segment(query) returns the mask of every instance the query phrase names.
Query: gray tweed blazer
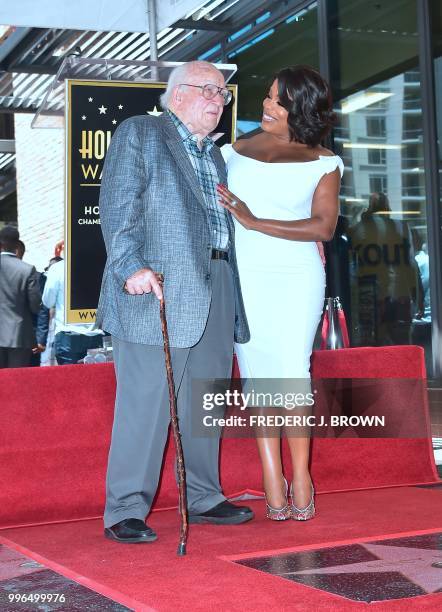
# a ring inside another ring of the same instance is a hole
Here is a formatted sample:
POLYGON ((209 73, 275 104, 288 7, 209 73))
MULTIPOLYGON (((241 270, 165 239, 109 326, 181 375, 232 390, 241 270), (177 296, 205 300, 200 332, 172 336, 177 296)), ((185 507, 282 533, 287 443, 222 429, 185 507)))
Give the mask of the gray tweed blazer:
MULTIPOLYGON (((101 224, 107 255, 97 314, 96 325, 122 340, 151 345, 163 345, 158 300, 153 293, 133 296, 123 291, 126 279, 139 269, 147 266, 165 275, 164 288, 170 345, 179 348, 194 346, 202 336, 208 316, 212 293, 210 274, 211 251, 209 221, 205 202, 190 160, 175 127, 166 113, 158 117, 138 116, 125 120, 114 133, 104 164, 99 203, 101 224)), ((240 343, 248 342, 250 336, 241 293, 234 246, 234 226, 229 214, 230 244, 229 259, 235 281, 235 340, 240 343)), ((221 181, 226 183, 226 170, 220 150, 216 145, 211 150, 221 181)))

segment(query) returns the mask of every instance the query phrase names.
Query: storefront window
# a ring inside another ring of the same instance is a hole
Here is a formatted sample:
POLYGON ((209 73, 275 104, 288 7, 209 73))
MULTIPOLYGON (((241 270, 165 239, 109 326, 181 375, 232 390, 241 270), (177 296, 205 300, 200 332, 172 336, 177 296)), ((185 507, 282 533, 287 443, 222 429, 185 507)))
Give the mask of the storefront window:
POLYGON ((341 214, 338 238, 346 245, 346 253, 342 260, 338 287, 350 325, 352 346, 404 344, 412 343, 424 346, 428 356, 431 350, 431 312, 429 303, 426 207, 424 176, 423 143, 416 0, 393 0, 387 3, 364 3, 346 0, 331 0, 330 5, 330 57, 331 79, 339 122, 334 137, 335 151, 343 157, 346 166, 341 193, 341 214))
POLYGON ((434 74, 435 82, 437 137, 438 151, 439 173, 440 203, 441 216, 440 223, 440 227, 442 227, 442 5, 440 0, 432 0, 431 5, 431 22, 433 29, 432 33, 433 39, 434 74))

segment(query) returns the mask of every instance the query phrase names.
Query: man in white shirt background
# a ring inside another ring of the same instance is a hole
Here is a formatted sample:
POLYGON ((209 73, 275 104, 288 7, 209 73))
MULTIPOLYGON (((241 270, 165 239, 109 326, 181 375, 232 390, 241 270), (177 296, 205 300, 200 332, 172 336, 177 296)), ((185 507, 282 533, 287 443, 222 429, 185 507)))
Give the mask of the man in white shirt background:
POLYGON ((55 309, 54 320, 55 318, 55 337, 54 341, 55 357, 58 365, 64 365, 75 364, 86 356, 88 349, 97 348, 102 347, 102 338, 104 334, 101 330, 93 329, 94 324, 71 324, 65 323, 64 305, 65 268, 63 259, 50 266, 47 272, 47 278, 42 296, 43 303, 46 307, 55 309))

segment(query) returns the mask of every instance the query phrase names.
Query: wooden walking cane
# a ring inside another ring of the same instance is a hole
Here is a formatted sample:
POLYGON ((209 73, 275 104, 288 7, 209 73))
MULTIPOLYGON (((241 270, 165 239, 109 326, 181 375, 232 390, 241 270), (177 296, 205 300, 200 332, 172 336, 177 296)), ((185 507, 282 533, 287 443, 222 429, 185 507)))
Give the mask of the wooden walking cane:
POLYGON ((186 480, 183 451, 182 446, 177 413, 175 390, 172 366, 166 317, 163 285, 164 285, 164 274, 156 274, 163 291, 163 296, 160 302, 160 312, 167 377, 169 392, 169 398, 171 422, 176 452, 179 495, 179 510, 181 519, 180 532, 180 538, 177 553, 180 557, 186 555, 186 547, 188 532, 187 498, 186 491, 186 480))

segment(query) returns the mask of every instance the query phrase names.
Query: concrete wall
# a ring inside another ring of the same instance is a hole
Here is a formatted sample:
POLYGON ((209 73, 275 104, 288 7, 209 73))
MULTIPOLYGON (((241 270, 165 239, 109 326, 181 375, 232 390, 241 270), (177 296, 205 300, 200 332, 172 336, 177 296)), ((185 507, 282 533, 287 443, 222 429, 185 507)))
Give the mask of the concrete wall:
POLYGON ((33 264, 41 272, 48 264, 49 260, 54 254, 54 246, 64 236, 64 170, 65 150, 63 129, 31 129, 32 114, 15 114, 16 165, 17 175, 18 224, 20 235, 26 246, 25 261, 33 264))

